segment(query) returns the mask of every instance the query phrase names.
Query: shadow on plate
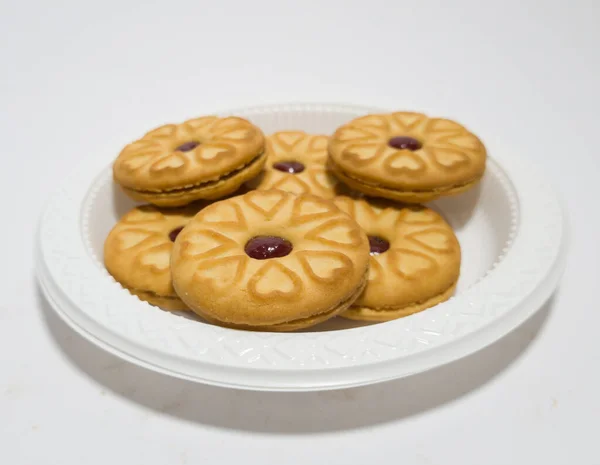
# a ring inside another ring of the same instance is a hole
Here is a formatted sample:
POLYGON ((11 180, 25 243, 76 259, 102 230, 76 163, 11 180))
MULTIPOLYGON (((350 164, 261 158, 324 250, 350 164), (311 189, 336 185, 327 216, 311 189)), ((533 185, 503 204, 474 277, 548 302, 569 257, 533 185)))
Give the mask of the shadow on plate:
POLYGON ((114 211, 115 218, 121 218, 128 212, 136 206, 140 204, 140 202, 137 202, 127 196, 121 188, 114 182, 110 185, 112 202, 112 207, 114 211))
POLYGON ((38 301, 50 334, 58 348, 79 371, 97 382, 100 388, 109 390, 127 400, 141 405, 161 415, 168 415, 188 421, 225 429, 275 434, 313 434, 330 431, 348 430, 401 420, 448 404, 481 388, 505 370, 525 352, 541 331, 552 312, 553 302, 552 298, 532 317, 518 328, 493 344, 467 357, 427 372, 396 380, 369 386, 332 391, 297 393, 243 391, 203 385, 162 375, 122 360, 104 351, 73 332, 55 313, 38 288, 38 301))
POLYGON ((460 231, 470 220, 474 211, 478 205, 482 190, 481 182, 468 191, 455 196, 443 197, 427 204, 427 206, 431 208, 441 215, 452 227, 455 231, 460 231))

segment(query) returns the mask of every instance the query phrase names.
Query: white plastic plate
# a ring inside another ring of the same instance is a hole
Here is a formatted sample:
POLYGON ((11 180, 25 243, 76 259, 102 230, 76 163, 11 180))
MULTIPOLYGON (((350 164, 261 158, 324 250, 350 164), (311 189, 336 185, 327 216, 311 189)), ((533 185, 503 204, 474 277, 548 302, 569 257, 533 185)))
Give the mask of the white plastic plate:
MULTIPOLYGON (((463 195, 435 202, 431 205, 442 213, 455 229, 463 251, 461 275, 455 296, 450 300, 426 311, 391 322, 362 325, 338 318, 303 332, 286 334, 239 331, 213 326, 182 315, 165 312, 140 301, 121 288, 105 270, 102 263, 102 248, 105 237, 121 215, 135 204, 113 185, 111 167, 115 154, 109 153, 99 162, 85 163, 51 198, 40 220, 37 247, 37 272, 42 289, 54 309, 75 331, 106 350, 131 362, 166 374, 204 383, 249 389, 301 391, 340 388, 367 384, 405 376, 444 364, 480 349, 506 334, 532 315, 552 293, 562 273, 565 256, 565 227, 563 211, 553 189, 539 176, 539 171, 523 160, 523 154, 487 145, 490 156, 485 177, 479 187, 463 195)), ((336 105, 298 104, 232 110, 228 113, 247 117, 268 134, 276 130, 297 129, 327 134, 350 119, 379 109, 336 105)))

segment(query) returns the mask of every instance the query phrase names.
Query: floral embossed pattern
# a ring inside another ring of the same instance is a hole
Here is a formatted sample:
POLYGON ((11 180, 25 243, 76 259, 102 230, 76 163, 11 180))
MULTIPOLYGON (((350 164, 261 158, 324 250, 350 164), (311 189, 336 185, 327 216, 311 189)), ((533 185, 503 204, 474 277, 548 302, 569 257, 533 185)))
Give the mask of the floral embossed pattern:
POLYGON ((368 283, 365 291, 345 315, 356 319, 387 320, 425 309, 448 298, 459 276, 461 255, 460 246, 451 228, 441 216, 432 210, 421 206, 400 206, 387 202, 381 202, 358 200, 348 197, 338 197, 334 202, 357 221, 369 236, 384 238, 389 242, 389 249, 383 253, 371 255, 370 260, 368 283))
POLYGON ((142 206, 129 211, 112 229, 104 244, 104 259, 107 269, 115 279, 131 292, 142 299, 166 309, 174 310, 187 309, 175 293, 171 280, 170 260, 173 244, 177 234, 199 210, 199 206, 168 210, 161 210, 151 206, 142 206))
POLYGON ((263 173, 257 178, 248 183, 249 187, 263 190, 278 189, 297 194, 313 194, 325 198, 333 198, 336 194, 337 179, 332 175, 326 167, 327 157, 327 147, 328 137, 324 135, 310 135, 301 131, 284 131, 274 133, 266 138, 266 150, 267 160, 263 173), (290 161, 300 165, 301 172, 291 172, 283 170, 278 164, 290 163, 290 161))
MULTIPOLYGON (((160 201, 165 197, 171 195, 171 200, 181 195, 181 191, 197 190, 201 188, 214 188, 215 183, 226 181, 232 182, 240 171, 248 171, 251 166, 256 172, 252 172, 252 176, 234 182, 234 189, 258 173, 264 161, 264 137, 261 130, 245 119, 236 117, 221 118, 208 116, 189 120, 180 124, 167 124, 149 132, 140 139, 126 146, 116 159, 113 169, 115 179, 132 197, 161 205, 171 205, 160 201)), ((208 198, 223 197, 220 195, 210 197, 199 195, 194 198, 208 198)), ((190 202, 182 200, 172 205, 183 205, 190 202)))
POLYGON ((456 189, 478 180, 485 170, 486 152, 485 147, 477 137, 461 125, 451 120, 439 118, 430 118, 421 113, 397 112, 396 113, 367 115, 353 120, 339 128, 331 138, 329 150, 333 164, 337 171, 341 171, 347 176, 376 187, 422 192, 433 190, 445 190, 456 189), (414 140, 415 144, 410 148, 404 148, 392 142, 399 139, 414 140))
POLYGON ((333 316, 362 288, 368 265, 368 240, 359 226, 330 202, 315 196, 305 195, 298 196, 279 190, 254 191, 213 204, 202 211, 181 234, 173 251, 174 283, 179 295, 202 316, 230 324, 267 326, 310 318, 319 315, 333 316), (283 238, 293 244, 293 251, 286 256, 267 260, 254 260, 245 253, 244 245, 255 236, 274 236, 283 238))

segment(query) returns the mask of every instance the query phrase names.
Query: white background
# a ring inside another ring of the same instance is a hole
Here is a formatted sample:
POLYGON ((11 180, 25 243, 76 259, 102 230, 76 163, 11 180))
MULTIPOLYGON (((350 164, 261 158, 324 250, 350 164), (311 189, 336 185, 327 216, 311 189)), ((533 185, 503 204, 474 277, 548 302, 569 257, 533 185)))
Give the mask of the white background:
POLYGON ((600 91, 600 6, 598 2, 517 0, 490 1, 242 1, 31 1, 3 0, 0 4, 0 190, 3 210, 0 321, 0 463, 12 464, 279 464, 415 464, 419 465, 600 464, 597 444, 600 413, 600 310, 597 298, 599 276, 598 164, 600 91), (571 226, 569 264, 559 291, 534 318, 500 341, 474 355, 431 372, 380 385, 335 392, 294 394, 243 392, 203 386, 168 378, 133 366, 101 351, 68 329, 43 300, 34 282, 32 258, 35 222, 45 199, 79 160, 98 156, 111 160, 124 144, 156 125, 238 106, 292 101, 343 102, 416 110, 459 119, 487 141, 499 141, 535 161, 566 198, 571 226))

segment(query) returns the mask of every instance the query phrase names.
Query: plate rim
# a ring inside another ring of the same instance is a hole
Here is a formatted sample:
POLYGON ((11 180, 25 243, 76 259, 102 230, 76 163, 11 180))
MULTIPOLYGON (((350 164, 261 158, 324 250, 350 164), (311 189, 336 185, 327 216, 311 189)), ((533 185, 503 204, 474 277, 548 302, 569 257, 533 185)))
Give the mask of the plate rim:
MULTIPOLYGON (((501 163, 494 159, 505 172, 513 184, 521 202, 525 198, 540 201, 544 196, 546 208, 557 216, 554 227, 560 229, 558 243, 552 244, 550 261, 533 287, 524 289, 518 303, 490 323, 431 348, 402 357, 391 357, 382 362, 357 364, 353 363, 333 368, 268 369, 245 366, 227 366, 196 360, 196 365, 191 371, 182 367, 187 364, 158 350, 138 346, 92 318, 73 301, 73 290, 65 290, 56 279, 56 270, 50 268, 44 254, 45 249, 52 246, 44 227, 48 213, 62 195, 68 194, 68 186, 58 190, 56 194, 50 197, 39 220, 36 238, 36 272, 41 290, 54 310, 75 331, 93 343, 113 354, 137 365, 180 378, 219 386, 258 390, 303 391, 337 389, 374 383, 409 375, 436 367, 458 359, 480 350, 510 332, 534 314, 550 296, 558 284, 565 267, 568 230, 564 206, 556 193, 538 173, 532 176, 537 182, 526 194, 506 171, 505 162, 501 163), (534 198, 532 193, 536 186, 543 189, 534 198), (336 370, 335 380, 325 373, 336 370)), ((356 113, 367 112, 384 112, 389 110, 378 108, 337 104, 289 103, 232 109, 221 114, 275 113, 284 111, 315 111, 356 113)), ((527 168, 528 162, 514 158, 508 163, 518 165, 510 169, 522 170, 527 168)), ((94 180, 98 175, 98 169, 94 166, 94 180)), ((358 334, 363 327, 350 330, 358 334)), ((234 330, 218 328, 221 332, 234 330)), ((91 166, 84 171, 93 171, 91 166)), ((523 227, 522 220, 519 229, 523 227)))

